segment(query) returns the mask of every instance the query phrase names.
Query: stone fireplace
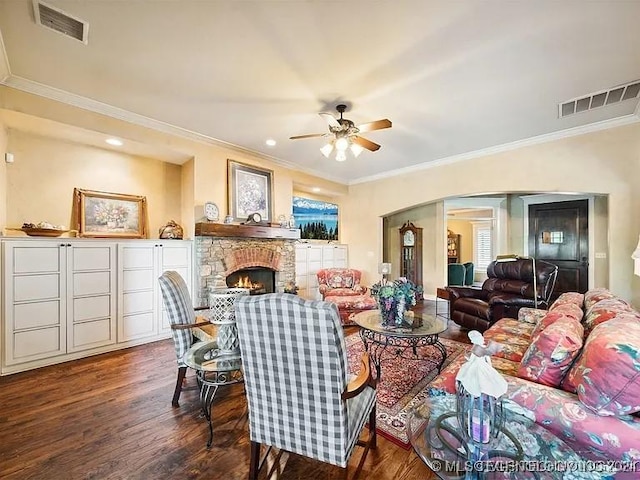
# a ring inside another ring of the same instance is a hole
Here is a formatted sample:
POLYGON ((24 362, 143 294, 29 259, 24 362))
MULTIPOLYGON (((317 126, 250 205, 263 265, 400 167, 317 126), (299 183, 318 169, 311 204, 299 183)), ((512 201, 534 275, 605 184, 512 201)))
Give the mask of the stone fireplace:
MULTIPOLYGON (((251 236, 261 231, 275 231, 275 234, 288 230, 266 227, 260 230, 234 225, 213 224, 216 228, 210 228, 205 233, 203 228, 198 228, 199 223, 196 227, 195 248, 196 282, 194 294, 195 305, 208 306, 208 288, 213 287, 224 288, 228 286, 227 277, 244 275, 262 268, 262 275, 272 272, 273 291, 282 292, 286 283, 295 281, 295 238, 258 238, 251 236), (229 233, 246 233, 246 236, 231 236, 229 233), (220 230, 223 235, 215 236, 220 230)), ((266 283, 258 279, 257 283, 266 283)))

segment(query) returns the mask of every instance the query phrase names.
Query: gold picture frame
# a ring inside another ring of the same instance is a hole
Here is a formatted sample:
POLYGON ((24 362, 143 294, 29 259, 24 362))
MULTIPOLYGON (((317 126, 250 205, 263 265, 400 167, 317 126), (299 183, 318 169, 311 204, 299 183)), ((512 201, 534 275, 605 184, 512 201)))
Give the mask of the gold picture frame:
POLYGON ((228 160, 228 212, 232 217, 234 221, 245 222, 250 214, 259 213, 263 222, 271 222, 273 218, 273 205, 272 201, 273 181, 273 171, 231 160, 228 160))
POLYGON ((146 225, 147 219, 146 196, 141 196, 97 191, 74 188, 74 208, 77 221, 78 236, 82 237, 101 238, 147 238, 147 230, 146 225))

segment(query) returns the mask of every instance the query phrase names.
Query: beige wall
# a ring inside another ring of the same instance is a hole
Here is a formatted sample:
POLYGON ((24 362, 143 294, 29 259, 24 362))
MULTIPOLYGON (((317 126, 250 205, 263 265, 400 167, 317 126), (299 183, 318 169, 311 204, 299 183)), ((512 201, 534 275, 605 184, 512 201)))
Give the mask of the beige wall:
MULTIPOLYGON (((377 259, 368 254, 382 252, 381 237, 376 235, 382 217, 391 213, 436 200, 457 196, 499 191, 522 192, 557 192, 564 191, 600 193, 609 196, 609 253, 610 289, 624 298, 631 299, 640 306, 640 278, 633 276, 630 256, 637 243, 640 226, 640 193, 635 185, 640 173, 640 123, 564 139, 474 159, 427 169, 378 181, 352 185, 344 205, 346 221, 344 231, 345 240, 350 246, 350 262, 352 267, 362 269, 367 277, 375 274, 377 259), (368 215, 362 215, 364 204, 368 215)), ((426 290, 431 279, 425 278, 425 291, 427 295, 435 293, 426 290)))
MULTIPOLYGON (((443 242, 438 233, 441 229, 436 228, 437 222, 442 222, 443 208, 442 201, 421 206, 405 211, 390 215, 385 220, 384 245, 384 259, 392 264, 391 278, 397 278, 400 274, 400 266, 401 258, 399 229, 408 221, 412 222, 416 227, 422 228, 422 271, 424 292, 428 295, 438 287, 443 285, 434 283, 433 279, 437 277, 437 273, 447 261, 444 257, 443 242)), ((367 285, 376 280, 375 274, 367 278, 367 285)), ((354 245, 350 243, 350 251, 356 251, 354 245)), ((353 261, 349 263, 356 268, 353 261)))
POLYGON ((2 122, 0 122, 0 230, 6 223, 6 215, 7 207, 6 209, 7 197, 7 165, 4 160, 4 156, 7 151, 7 132, 2 122))
POLYGON ((7 213, 6 226, 19 227, 25 222, 35 223, 45 221, 58 225, 72 226, 71 212, 74 188, 147 196, 149 237, 157 238, 159 228, 169 220, 181 221, 181 167, 152 159, 136 157, 108 150, 38 136, 9 129, 8 136, 8 148, 14 154, 15 162, 7 167, 7 213))
POLYGON ((460 235, 459 254, 459 263, 473 262, 473 227, 471 222, 467 220, 447 220, 447 228, 456 234, 460 235))
MULTIPOLYGON (((152 145, 156 150, 164 149, 193 159, 182 168, 172 164, 160 162, 167 173, 175 168, 177 177, 154 178, 149 188, 153 191, 159 182, 166 182, 170 195, 157 200, 156 205, 165 204, 153 214, 159 218, 151 218, 151 234, 156 237, 158 226, 173 218, 184 227, 186 236, 192 236, 195 222, 202 216, 202 205, 207 201, 214 201, 220 209, 221 220, 227 213, 227 163, 229 159, 268 169, 273 171, 273 213, 276 219, 279 214, 290 215, 292 193, 296 186, 307 188, 317 187, 336 203, 335 199, 348 194, 347 186, 288 169, 274 162, 231 148, 172 135, 136 125, 6 87, 0 87, 0 108, 21 112, 34 117, 60 123, 65 125, 121 138, 127 143, 152 145)), ((144 192, 140 185, 145 183, 148 174, 139 162, 128 167, 122 162, 115 162, 116 168, 109 171, 92 171, 94 167, 103 166, 103 162, 86 164, 75 162, 74 167, 84 169, 84 173, 73 174, 74 183, 102 184, 111 191, 131 193, 144 192)), ((24 208, 12 201, 0 210, 9 212, 10 216, 7 220, 12 227, 25 215, 24 208)), ((110 150, 89 147, 76 142, 76 146, 100 158, 112 160, 120 155, 110 150)), ((52 206, 50 215, 64 220, 45 219, 51 222, 69 224, 69 215, 65 214, 62 207, 52 206)), ((21 187, 37 180, 20 177, 15 187, 15 197, 21 187)), ((47 155, 42 155, 42 166, 36 160, 35 165, 53 169, 57 163, 46 162, 47 155)), ((55 189, 61 195, 63 179, 56 178, 57 186, 46 186, 45 190, 55 189)), ((65 155, 60 153, 57 158, 64 159, 65 155)), ((55 200, 60 205, 60 197, 55 200)))

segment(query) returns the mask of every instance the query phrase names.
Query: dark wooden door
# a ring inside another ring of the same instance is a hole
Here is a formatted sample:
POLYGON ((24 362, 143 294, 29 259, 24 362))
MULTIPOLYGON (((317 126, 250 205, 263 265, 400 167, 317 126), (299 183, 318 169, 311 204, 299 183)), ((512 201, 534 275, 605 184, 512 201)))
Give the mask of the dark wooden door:
POLYGON ((529 253, 538 260, 544 260, 554 264, 559 267, 556 285, 551 300, 555 300, 560 294, 569 291, 586 292, 588 287, 588 260, 589 256, 588 233, 588 200, 582 200, 529 205, 529 253))

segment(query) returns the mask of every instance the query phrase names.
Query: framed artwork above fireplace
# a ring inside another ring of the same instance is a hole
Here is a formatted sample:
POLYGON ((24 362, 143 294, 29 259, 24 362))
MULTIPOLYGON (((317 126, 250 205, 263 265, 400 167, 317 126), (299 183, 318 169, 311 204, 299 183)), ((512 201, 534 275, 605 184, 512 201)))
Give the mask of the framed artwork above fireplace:
POLYGON ((228 212, 232 217, 234 221, 246 221, 249 216, 256 213, 260 215, 262 221, 271 222, 273 218, 272 211, 272 193, 273 175, 272 171, 234 161, 228 159, 228 212))

